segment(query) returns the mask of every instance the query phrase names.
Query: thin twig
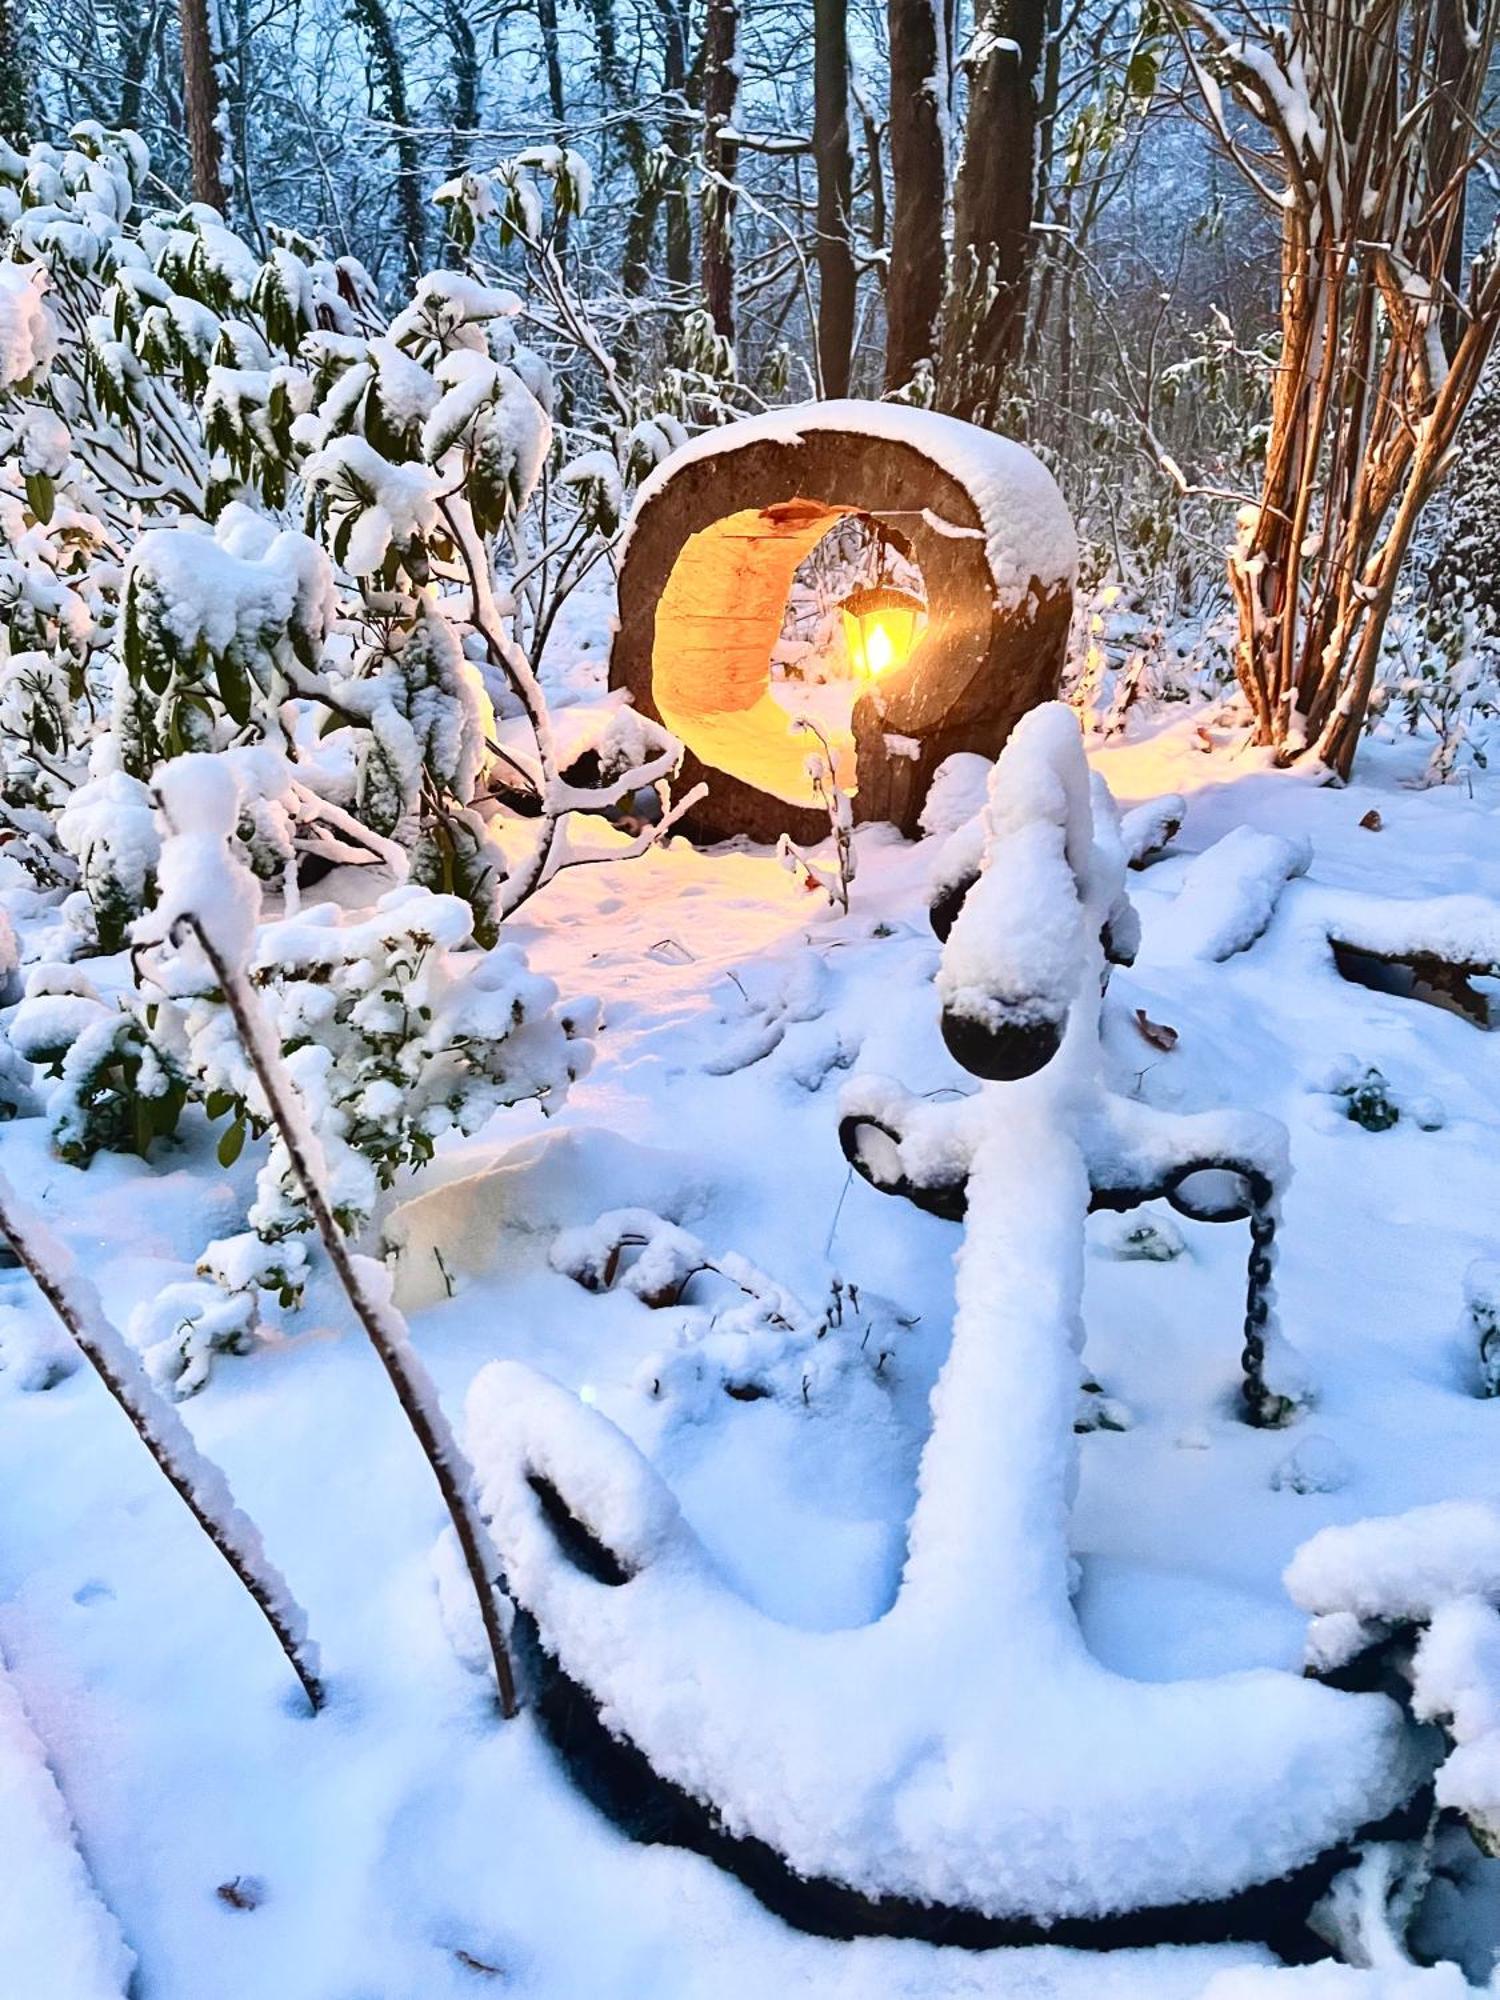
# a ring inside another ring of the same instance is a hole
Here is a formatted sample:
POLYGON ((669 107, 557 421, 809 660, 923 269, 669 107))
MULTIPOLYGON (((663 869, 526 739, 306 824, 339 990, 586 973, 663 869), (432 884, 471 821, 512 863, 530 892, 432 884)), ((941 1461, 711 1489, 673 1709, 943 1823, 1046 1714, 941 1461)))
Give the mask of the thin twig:
POLYGON ((190 929, 214 974, 302 1189, 320 1238, 351 1307, 387 1373, 399 1403, 434 1473, 474 1590, 489 1647, 502 1714, 509 1720, 518 1712, 515 1679, 496 1600, 499 1564, 475 1501, 473 1474, 442 1414, 435 1389, 411 1346, 403 1320, 371 1297, 331 1207, 309 1148, 310 1130, 270 1052, 253 994, 242 972, 230 964, 199 917, 186 913, 173 928, 174 942, 183 926, 190 929))

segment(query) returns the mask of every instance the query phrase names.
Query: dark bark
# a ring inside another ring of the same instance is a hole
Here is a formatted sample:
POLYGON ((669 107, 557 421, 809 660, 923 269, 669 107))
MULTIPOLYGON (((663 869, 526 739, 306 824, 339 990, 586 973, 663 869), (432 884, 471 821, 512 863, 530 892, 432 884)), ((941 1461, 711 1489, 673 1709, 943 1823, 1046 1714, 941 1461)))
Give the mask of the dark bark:
MULTIPOLYGON (((627 297, 640 297, 649 288, 652 243, 661 202, 660 179, 651 172, 651 151, 645 125, 637 115, 623 115, 607 132, 604 163, 607 172, 617 158, 629 168, 635 189, 626 221, 621 285, 627 297)), ((587 0, 595 37, 595 67, 605 108, 610 114, 631 113, 635 90, 621 54, 614 0, 587 0)), ((622 356, 634 353, 637 343, 634 325, 627 325, 621 340, 622 356)))
POLYGON ((736 201, 734 179, 738 163, 739 144, 727 134, 733 124, 739 84, 736 60, 739 25, 739 0, 708 0, 703 45, 703 144, 705 173, 700 244, 700 274, 705 303, 717 333, 732 342, 735 330, 735 257, 734 224, 736 201))
POLYGON ((944 284, 943 218, 945 169, 941 108, 947 91, 946 68, 934 0, 887 0, 890 53, 890 108, 891 238, 887 300, 886 389, 891 392, 909 383, 919 363, 936 356, 936 332, 944 284))
POLYGON ((26 54, 23 0, 0 0, 0 140, 22 145, 29 136, 29 81, 26 54))
POLYGON ((221 51, 222 77, 227 93, 225 107, 233 148, 233 162, 229 162, 231 183, 237 183, 237 203, 240 216, 257 248, 264 254, 268 243, 259 217, 252 180, 250 101, 252 25, 249 0, 233 0, 235 39, 233 49, 221 51))
MULTIPOLYGON (((1035 215, 1056 223, 1064 217, 1050 207, 1057 146, 1062 73, 1062 0, 1047 0, 1045 49, 1038 100, 1037 182, 1035 194, 1035 215)), ((1062 264, 1068 253, 1055 241, 1041 265, 1039 287, 1028 330, 1028 354, 1033 357, 1042 350, 1062 264)))
POLYGON ((427 214, 423 197, 423 159, 420 141, 410 127, 404 67, 394 25, 384 0, 350 0, 350 12, 367 37, 373 70, 372 93, 393 129, 397 166, 397 210, 407 277, 415 277, 424 268, 427 214))
POLYGON ((884 154, 886 126, 882 124, 868 98, 861 93, 856 97, 856 106, 859 111, 868 166, 868 183, 869 215, 868 238, 871 247, 877 252, 884 250, 887 242, 888 218, 884 154))
POLYGON ((478 121, 479 87, 479 61, 476 37, 465 0, 446 0, 444 18, 451 49, 453 80, 453 140, 450 155, 450 170, 455 176, 466 171, 472 135, 478 121))
POLYGON ((968 58, 969 99, 963 155, 955 186, 953 250, 945 307, 937 389, 940 407, 979 423, 993 420, 1000 405, 1007 373, 1019 353, 1024 333, 1036 192, 1036 80, 1044 42, 1046 0, 983 0, 968 58))
POLYGON ((222 142, 218 127, 219 89, 206 0, 178 0, 183 74, 183 100, 193 199, 224 212, 227 206, 222 171, 222 142))
POLYGON ((692 219, 688 196, 689 163, 693 144, 690 93, 689 29, 687 0, 657 0, 663 36, 663 91, 667 103, 663 139, 670 161, 663 193, 666 211, 665 260, 668 284, 675 290, 686 294, 693 284, 692 219))
POLYGON ((541 37, 548 92, 548 105, 552 121, 559 135, 566 119, 566 98, 561 59, 559 24, 556 0, 536 0, 536 8, 541 37))
MULTIPOLYGON (((556 142, 562 142, 566 120, 566 95, 562 68, 557 0, 536 0, 537 17, 540 29, 547 82, 548 104, 556 142)), ((553 244, 559 256, 565 251, 568 233, 568 217, 561 212, 555 215, 553 244)))
POLYGON ((118 28, 121 56, 121 74, 116 125, 135 130, 141 121, 143 91, 153 49, 158 39, 165 10, 164 0, 157 0, 150 6, 131 7, 128 2, 118 9, 118 28))
POLYGON ((1445 353, 1452 355, 1466 317, 1462 304, 1468 175, 1459 172, 1472 138, 1460 108, 1467 97, 1465 73, 1474 57, 1469 44, 1467 0, 1433 0, 1433 68, 1437 94, 1446 114, 1432 122, 1433 143, 1429 150, 1428 177, 1432 199, 1457 176, 1460 182, 1451 207, 1441 209, 1450 229, 1441 264, 1445 295, 1441 313, 1441 334, 1445 353))
POLYGON ((850 236, 852 169, 848 108, 849 72, 847 0, 814 0, 814 107, 813 146, 817 177, 818 347, 823 394, 830 397, 845 397, 849 392, 855 310, 856 276, 850 236))

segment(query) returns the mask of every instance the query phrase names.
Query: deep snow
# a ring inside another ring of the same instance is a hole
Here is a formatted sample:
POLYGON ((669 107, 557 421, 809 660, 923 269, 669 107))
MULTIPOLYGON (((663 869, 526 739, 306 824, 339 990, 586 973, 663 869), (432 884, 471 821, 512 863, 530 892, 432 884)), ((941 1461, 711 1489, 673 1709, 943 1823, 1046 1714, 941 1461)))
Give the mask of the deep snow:
MULTIPOLYGON (((93 1883, 137 1957, 139 2000, 422 2000, 503 1990, 555 2000, 805 1994, 1149 2000, 1454 2000, 1458 1974, 1267 1971, 1254 1948, 1096 1958, 1050 1950, 976 1954, 881 1942, 838 1945, 793 1934, 702 1860, 627 1844, 572 1792, 528 1718, 502 1728, 449 1638, 464 1639, 461 1596, 443 1617, 432 1556, 441 1522, 430 1480, 370 1354, 321 1275, 282 1344, 223 1360, 183 1415, 258 1525, 320 1641, 332 1704, 311 1722, 274 1644, 86 1369, 39 1394, 23 1366, 0 1371, 0 1643, 31 1728, 46 1747, 93 1883)), ((396 1222, 398 1295, 453 1417, 485 1361, 516 1359, 548 1372, 618 1423, 650 1457, 721 1572, 762 1614, 817 1632, 868 1622, 889 1605, 902 1563, 930 1392, 947 1351, 958 1230, 851 1179, 835 1137, 839 1084, 866 1068, 944 1097, 974 1087, 941 1045, 924 892, 937 847, 863 828, 852 914, 834 916, 764 853, 664 851, 562 877, 506 928, 567 999, 593 992, 605 1007, 594 1067, 551 1122, 523 1106, 443 1153, 396 1222), (717 1251, 736 1251, 818 1310, 836 1271, 881 1323, 865 1350, 857 1315, 828 1331, 844 1355, 803 1393, 786 1367, 759 1401, 725 1396, 707 1288, 696 1312, 649 1306, 626 1289, 589 1293, 549 1260, 556 1233, 630 1206, 667 1214, 717 1251)), ((1326 937, 1341 897, 1500 896, 1500 782, 1411 792, 1422 748, 1370 746, 1356 786, 1335 792, 1198 745, 1193 722, 1100 750, 1094 759, 1123 803, 1181 791, 1188 818, 1167 857, 1129 881, 1145 930, 1135 967, 1115 970, 1104 1015, 1111 1081, 1166 1110, 1251 1107, 1286 1120, 1295 1170, 1280 1237, 1279 1311, 1318 1388, 1317 1406, 1288 1431, 1253 1432, 1236 1415, 1244 1229, 1181 1223, 1182 1256, 1122 1256, 1108 1216, 1089 1223, 1086 1363, 1132 1426, 1084 1435, 1073 1531, 1084 1636, 1103 1666, 1150 1681, 1301 1662, 1306 1623, 1280 1578, 1295 1549, 1321 1528, 1449 1499, 1500 1500, 1500 1401, 1484 1399, 1462 1282, 1500 1214, 1500 1040, 1454 1014, 1340 979, 1326 937), (1172 905, 1195 856, 1240 825, 1313 849, 1258 941, 1222 961, 1182 947, 1172 905), (1443 1122, 1364 1131, 1326 1084, 1342 1058, 1382 1071, 1398 1101, 1438 1100, 1443 1122), (1143 1034, 1136 1013, 1178 1033, 1170 1050, 1143 1034)), ((78 1254, 120 1323, 243 1219, 258 1157, 221 1172, 204 1128, 150 1166, 105 1156, 84 1175, 49 1158, 40 1120, 0 1135, 4 1166, 78 1254)), ((1500 1941, 1500 1871, 1458 1849, 1418 1933, 1484 1978, 1500 1941)), ((22 1273, 0 1272, 6 1361, 46 1314, 22 1273)), ((59 1962, 0 1971, 2 2000, 76 2000, 59 1962)), ((4 1855, 16 1825, 0 1825, 0 1910, 25 1879, 4 1855)))

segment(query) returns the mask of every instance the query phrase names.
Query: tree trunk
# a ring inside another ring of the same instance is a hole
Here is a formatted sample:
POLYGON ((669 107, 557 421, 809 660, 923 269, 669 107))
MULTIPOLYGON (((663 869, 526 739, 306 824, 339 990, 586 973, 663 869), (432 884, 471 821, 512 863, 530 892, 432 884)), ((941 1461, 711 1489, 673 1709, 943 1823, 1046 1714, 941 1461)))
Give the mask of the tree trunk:
POLYGON ((222 140, 219 128, 219 89, 209 11, 212 0, 179 0, 185 118, 193 199, 224 213, 227 205, 222 170, 222 140))
MULTIPOLYGON (((649 284, 652 241, 661 198, 659 180, 651 171, 651 154, 645 125, 632 109, 633 89, 621 54, 614 0, 587 0, 595 34, 596 70, 606 114, 621 114, 606 132, 606 141, 612 135, 615 155, 628 166, 635 186, 626 222, 621 285, 627 298, 643 296, 649 284)), ((622 332, 619 359, 633 354, 638 346, 637 329, 628 321, 622 332)), ((607 147, 604 158, 606 169, 613 163, 607 147)))
POLYGON ((0 0, 0 139, 15 145, 24 145, 29 137, 29 85, 23 0, 0 0))
POLYGON ((1036 189, 1036 81, 1044 40, 1045 0, 983 0, 968 56, 969 99, 963 157, 955 185, 953 252, 945 305, 938 385, 940 407, 980 423, 992 421, 998 412, 1008 369, 1018 356, 1024 332, 1036 189))
POLYGON ((467 169, 474 130, 478 121, 479 91, 479 58, 473 25, 464 0, 445 0, 445 27, 451 49, 453 84, 453 131, 449 162, 451 175, 457 176, 467 169))
MULTIPOLYGON (((1428 169, 1429 198, 1433 198, 1458 171, 1473 137, 1462 114, 1462 96, 1465 74, 1470 61, 1466 0, 1433 0, 1434 74, 1442 115, 1432 121, 1433 141, 1429 148, 1428 169)), ((1440 320, 1440 334, 1445 352, 1451 355, 1461 332, 1467 185, 1466 174, 1452 209, 1447 242, 1439 246, 1436 261, 1441 268, 1445 295, 1440 320)))
POLYGON ((121 128, 137 129, 140 124, 145 80, 166 11, 166 0, 152 0, 152 5, 132 5, 130 0, 116 6, 117 31, 121 52, 121 69, 117 115, 114 122, 121 128))
MULTIPOLYGON (((563 142, 566 119, 566 95, 562 68, 557 0, 535 0, 541 36, 548 91, 548 105, 554 130, 552 136, 559 145, 563 142)), ((568 217, 560 213, 555 216, 553 246, 559 257, 565 252, 568 232, 568 217)))
MULTIPOLYGON (((1245 46, 1198 0, 1182 0, 1204 52, 1224 69, 1244 109, 1267 129, 1266 153, 1278 158, 1281 185, 1267 184, 1223 126, 1219 76, 1202 89, 1205 103, 1237 161, 1274 205, 1282 235, 1279 329, 1259 507, 1243 510, 1229 571, 1239 624, 1237 671, 1262 742, 1285 764, 1307 754, 1348 777, 1380 666, 1387 619, 1421 515, 1454 458, 1464 416, 1500 330, 1500 269, 1478 265, 1456 320, 1454 346, 1438 353, 1446 269, 1462 219, 1463 177, 1474 168, 1469 135, 1479 127, 1500 18, 1498 0, 1486 0, 1464 36, 1439 25, 1450 0, 1410 0, 1378 40, 1353 32, 1358 10, 1340 0, 1292 0, 1290 25, 1245 46), (1292 119, 1266 75, 1293 57, 1308 86, 1310 127, 1343 133, 1346 163, 1332 176, 1322 153, 1302 146, 1303 118, 1292 119)), ((1201 81, 1203 56, 1188 43, 1201 81)))
POLYGON ((688 166, 692 144, 689 96, 688 22, 686 0, 657 0, 663 35, 664 144, 671 162, 663 192, 666 203, 665 258, 667 281, 674 291, 687 294, 692 284, 692 218, 688 198, 688 166))
POLYGON ((738 142, 725 134, 732 128, 739 85, 737 58, 740 0, 708 0, 703 47, 703 140, 705 173, 700 248, 701 282, 706 306, 717 333, 732 342, 734 338, 734 217, 737 195, 733 183, 738 161, 738 142))
POLYGON ((847 397, 850 385, 856 294, 856 274, 851 243, 852 163, 848 110, 849 91, 848 0, 814 0, 814 106, 813 145, 817 177, 818 350, 823 394, 829 397, 847 397))
MULTIPOLYGON (((423 158, 421 144, 410 128, 404 68, 396 33, 385 0, 350 0, 350 12, 367 35, 375 78, 371 89, 395 130, 394 143, 398 167, 396 197, 407 278, 416 278, 425 264, 426 209, 423 197, 423 158)), ((181 0, 185 8, 192 0, 181 0)))
POLYGON ((944 280, 943 218, 946 176, 943 111, 947 95, 947 49, 936 0, 889 0, 890 82, 889 143, 891 182, 891 238, 887 300, 886 391, 905 388, 921 361, 934 359, 944 280))

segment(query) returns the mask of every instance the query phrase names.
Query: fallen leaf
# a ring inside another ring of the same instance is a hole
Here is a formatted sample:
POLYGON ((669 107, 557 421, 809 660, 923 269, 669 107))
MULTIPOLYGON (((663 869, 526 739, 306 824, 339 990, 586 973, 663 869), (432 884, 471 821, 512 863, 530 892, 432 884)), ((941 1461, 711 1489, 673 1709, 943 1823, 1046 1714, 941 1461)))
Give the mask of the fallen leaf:
POLYGON ((1150 1019, 1143 1008, 1136 1008, 1134 1018, 1138 1031, 1150 1045, 1163 1051, 1171 1051, 1179 1040, 1178 1031, 1169 1025, 1156 1022, 1150 1019))
POLYGON ((1377 809, 1371 807, 1361 818, 1359 822, 1360 827, 1368 830, 1377 831, 1381 830, 1383 826, 1382 816, 1377 809))
POLYGON ((502 1968, 481 1959, 461 1947, 456 1947, 453 1952, 455 1959, 468 1970, 487 1978, 503 1978, 502 1968))
POLYGON ((265 1899, 265 1888, 263 1883, 255 1877, 237 1876, 218 1885, 215 1893, 220 1900, 228 1906, 237 1910, 247 1911, 257 1909, 265 1899))

